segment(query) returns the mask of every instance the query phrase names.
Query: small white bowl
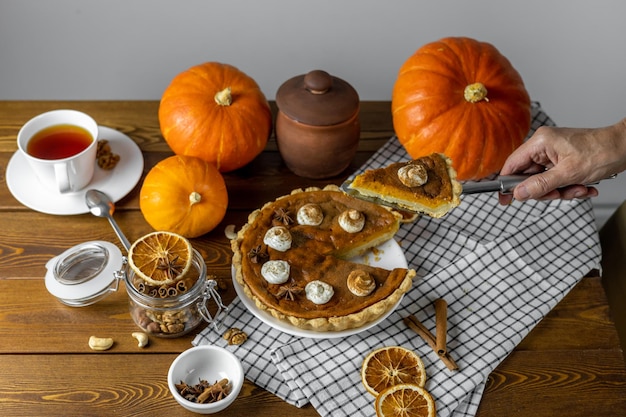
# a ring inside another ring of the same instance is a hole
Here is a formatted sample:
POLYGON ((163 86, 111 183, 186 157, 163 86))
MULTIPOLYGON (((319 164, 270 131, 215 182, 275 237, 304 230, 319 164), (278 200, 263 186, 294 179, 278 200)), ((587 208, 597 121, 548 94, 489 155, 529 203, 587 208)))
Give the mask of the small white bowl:
POLYGON ((225 409, 236 399, 242 387, 244 380, 244 372, 240 361, 234 354, 223 348, 210 345, 201 345, 189 349, 181 353, 172 363, 168 372, 168 385, 171 392, 176 401, 187 410, 201 414, 209 414, 216 413, 225 409), (188 400, 181 396, 175 386, 182 381, 190 385, 197 385, 201 379, 213 383, 227 377, 231 384, 231 391, 224 399, 211 403, 196 403, 188 400))

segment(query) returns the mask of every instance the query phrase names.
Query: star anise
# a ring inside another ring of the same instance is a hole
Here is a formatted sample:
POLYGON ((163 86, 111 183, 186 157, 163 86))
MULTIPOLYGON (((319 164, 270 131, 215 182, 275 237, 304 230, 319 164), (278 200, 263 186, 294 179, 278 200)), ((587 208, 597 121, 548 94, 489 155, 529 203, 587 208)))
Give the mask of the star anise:
POLYGON ((251 251, 247 254, 251 262, 256 263, 262 263, 268 258, 268 254, 264 251, 260 244, 258 246, 250 250, 251 251))
POLYGON ((177 265, 177 263, 179 256, 177 255, 171 260, 166 257, 161 257, 158 262, 157 269, 164 271, 166 275, 169 279, 173 279, 177 277, 182 273, 183 269, 182 265, 177 265))
POLYGON ((293 223, 294 221, 292 217, 290 215, 288 211, 287 211, 283 208, 279 208, 275 211, 274 215, 274 219, 279 222, 283 223, 285 225, 289 225, 293 223))
POLYGON ((287 285, 283 285, 279 287, 279 291, 276 293, 277 297, 286 299, 292 301, 294 301, 297 295, 301 293, 304 290, 293 283, 287 285))

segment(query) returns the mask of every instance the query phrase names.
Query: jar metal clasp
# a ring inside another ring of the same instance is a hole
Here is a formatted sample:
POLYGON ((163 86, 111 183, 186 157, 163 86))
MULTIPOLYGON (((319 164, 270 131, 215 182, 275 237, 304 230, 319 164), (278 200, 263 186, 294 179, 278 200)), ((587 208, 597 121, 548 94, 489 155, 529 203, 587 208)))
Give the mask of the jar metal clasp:
POLYGON ((126 256, 122 256, 122 264, 120 269, 113 272, 113 275, 116 281, 125 281, 127 276, 127 271, 128 259, 126 256))
POLYGON ((205 290, 204 291, 202 300, 198 304, 198 310, 203 319, 209 323, 218 332, 220 332, 221 326, 223 321, 227 315, 229 310, 227 306, 223 304, 221 297, 217 291, 217 282, 213 279, 208 279, 205 290), (212 298, 217 307, 215 315, 212 315, 207 305, 212 298))

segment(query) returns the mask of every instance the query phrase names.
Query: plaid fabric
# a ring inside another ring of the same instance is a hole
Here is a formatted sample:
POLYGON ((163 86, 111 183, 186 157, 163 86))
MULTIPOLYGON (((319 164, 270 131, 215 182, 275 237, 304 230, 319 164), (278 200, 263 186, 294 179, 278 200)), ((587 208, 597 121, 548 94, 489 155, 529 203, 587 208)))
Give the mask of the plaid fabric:
MULTIPOLYGON (((221 336, 208 327, 193 340, 194 345, 211 343, 227 347, 241 359, 248 379, 292 404, 300 406, 310 402, 322 416, 374 416, 374 398, 365 391, 360 380, 360 366, 367 352, 382 346, 401 345, 417 351, 424 361, 428 377, 426 387, 435 399, 438 417, 470 417, 475 415, 489 374, 586 273, 599 266, 601 251, 590 200, 515 203, 508 207, 499 206, 495 194, 476 194, 462 197, 462 204, 441 219, 422 217, 417 222, 403 225, 396 236, 409 264, 417 273, 413 288, 408 292, 395 312, 377 326, 362 333, 344 338, 316 339, 291 336, 268 326, 252 315, 237 298, 232 302, 225 326, 242 328, 250 338, 241 346, 227 346, 221 336), (448 350, 459 366, 460 371, 449 371, 425 342, 402 324, 402 318, 412 313, 435 334, 434 300, 444 298, 448 304, 448 350)), ((409 158, 397 139, 392 138, 358 172, 409 158)), ((533 104, 533 130, 542 125, 555 125, 537 104, 533 104)))

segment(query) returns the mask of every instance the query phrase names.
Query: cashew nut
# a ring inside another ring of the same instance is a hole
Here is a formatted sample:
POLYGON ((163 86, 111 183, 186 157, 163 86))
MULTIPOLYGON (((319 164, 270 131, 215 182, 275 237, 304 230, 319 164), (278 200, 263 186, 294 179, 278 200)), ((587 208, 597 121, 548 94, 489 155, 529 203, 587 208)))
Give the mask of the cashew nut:
POLYGON ((99 351, 104 351, 109 349, 112 347, 114 342, 112 338, 103 338, 94 336, 90 336, 89 341, 89 346, 92 350, 99 351))
POLYGON ((232 240, 237 238, 237 233, 235 229, 235 225, 234 224, 230 224, 225 227, 225 235, 227 239, 232 240))
POLYGON ((148 345, 149 341, 149 338, 147 334, 142 332, 133 332, 132 335, 133 338, 137 339, 138 343, 138 347, 142 348, 148 345))

